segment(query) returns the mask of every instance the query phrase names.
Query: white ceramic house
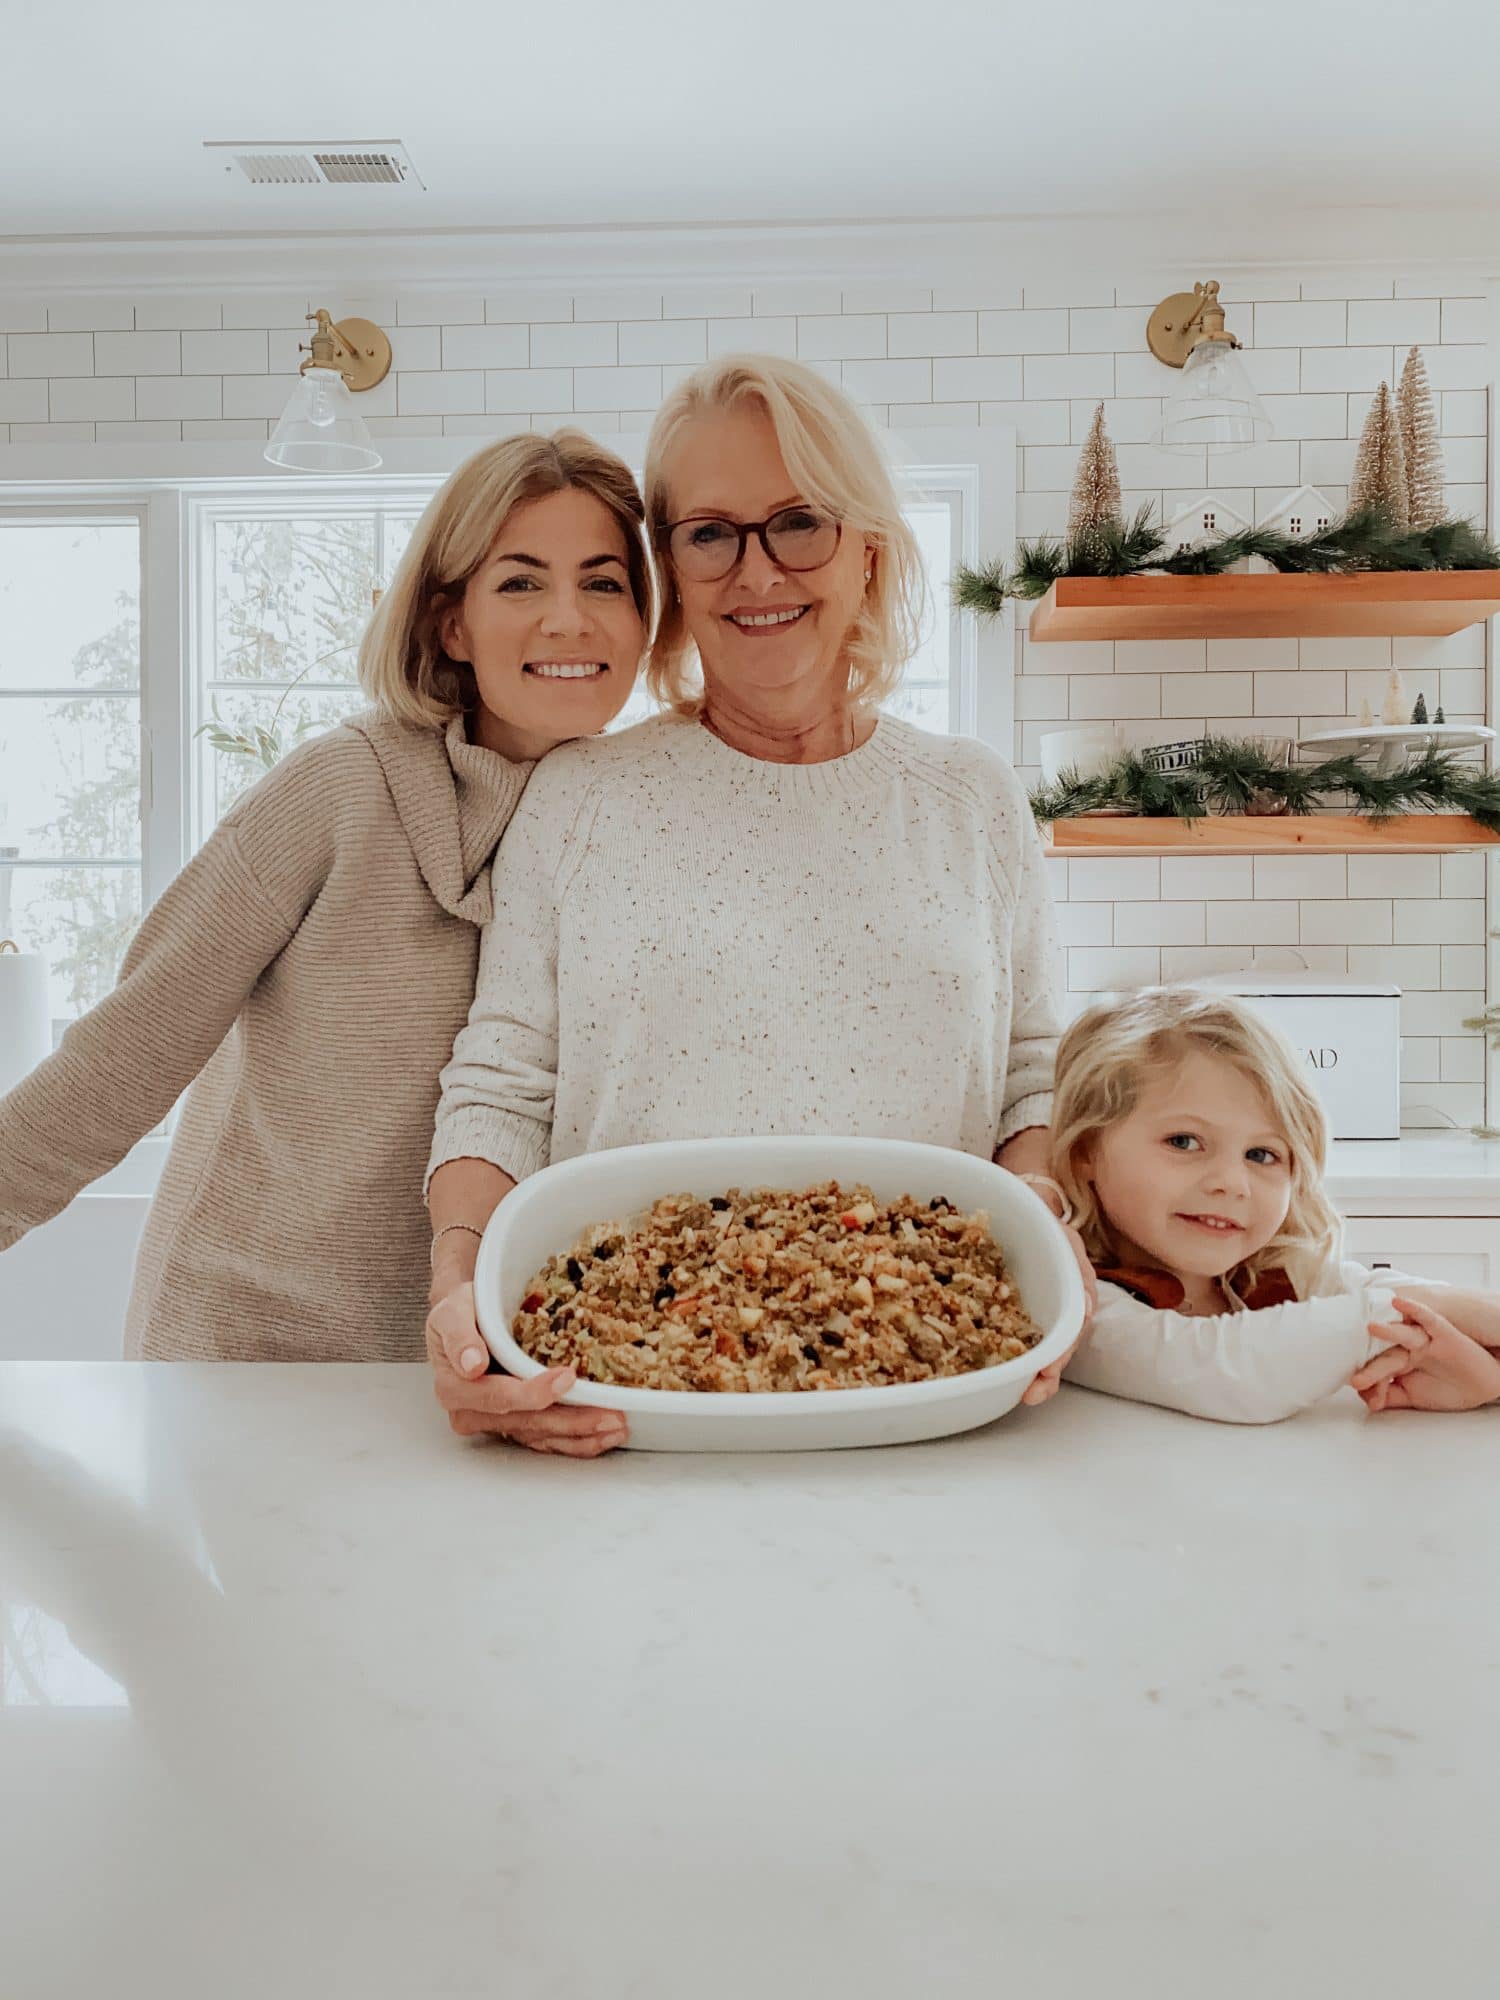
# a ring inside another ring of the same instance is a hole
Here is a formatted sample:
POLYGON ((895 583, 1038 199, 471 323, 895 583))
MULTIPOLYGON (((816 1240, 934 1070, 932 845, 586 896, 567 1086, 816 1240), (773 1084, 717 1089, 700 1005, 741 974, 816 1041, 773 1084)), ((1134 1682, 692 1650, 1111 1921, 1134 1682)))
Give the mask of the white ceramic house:
POLYGON ((1337 508, 1318 488, 1304 484, 1287 496, 1259 522, 1260 527, 1277 530, 1295 539, 1305 539, 1328 528, 1337 516, 1337 508))
POLYGON ((1219 496, 1204 492, 1167 522, 1165 531, 1167 550, 1174 551, 1221 539, 1227 535, 1247 530, 1252 525, 1239 511, 1219 496))

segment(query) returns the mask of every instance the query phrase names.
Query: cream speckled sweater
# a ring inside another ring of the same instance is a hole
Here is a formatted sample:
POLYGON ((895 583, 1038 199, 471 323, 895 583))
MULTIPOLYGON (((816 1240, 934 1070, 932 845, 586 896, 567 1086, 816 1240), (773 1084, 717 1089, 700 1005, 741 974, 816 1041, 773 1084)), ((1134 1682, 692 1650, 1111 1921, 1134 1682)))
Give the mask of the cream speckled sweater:
POLYGON ((743 756, 696 723, 661 716, 619 735, 565 745, 539 765, 495 862, 495 898, 506 919, 486 932, 473 1010, 446 1073, 431 1163, 479 1156, 520 1179, 548 1162, 601 1148, 658 1139, 760 1133, 853 1133, 921 1140, 985 1156, 1019 1129, 1048 1122, 1056 1027, 1051 909, 1032 815, 1014 771, 982 743, 926 733, 887 716, 860 749, 824 764, 784 765, 743 756))
POLYGON ((441 1070, 472 999, 481 927, 492 914, 489 861, 532 770, 467 743, 461 719, 443 737, 369 713, 299 748, 240 801, 144 919, 113 993, 67 1033, 58 1051, 0 1102, 0 1251, 58 1211, 156 1125, 191 1084, 143 1237, 126 1327, 126 1354, 150 1359, 416 1360, 422 1357, 430 1233, 421 1188, 441 1070))

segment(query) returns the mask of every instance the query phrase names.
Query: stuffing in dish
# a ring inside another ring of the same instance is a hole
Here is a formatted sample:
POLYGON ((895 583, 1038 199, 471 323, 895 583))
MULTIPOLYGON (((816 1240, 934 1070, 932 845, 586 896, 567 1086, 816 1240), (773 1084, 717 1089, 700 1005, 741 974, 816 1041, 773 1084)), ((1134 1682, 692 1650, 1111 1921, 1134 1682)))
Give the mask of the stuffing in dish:
POLYGON ((628 1387, 725 1392, 832 1390, 918 1382, 980 1370, 1020 1356, 1043 1338, 1021 1304, 983 1214, 964 1215, 943 1198, 876 1203, 868 1188, 828 1182, 801 1192, 732 1189, 710 1200, 680 1193, 661 1198, 638 1225, 599 1224, 535 1275, 513 1323, 514 1338, 523 1350, 545 1365, 572 1364, 582 1379, 628 1387))

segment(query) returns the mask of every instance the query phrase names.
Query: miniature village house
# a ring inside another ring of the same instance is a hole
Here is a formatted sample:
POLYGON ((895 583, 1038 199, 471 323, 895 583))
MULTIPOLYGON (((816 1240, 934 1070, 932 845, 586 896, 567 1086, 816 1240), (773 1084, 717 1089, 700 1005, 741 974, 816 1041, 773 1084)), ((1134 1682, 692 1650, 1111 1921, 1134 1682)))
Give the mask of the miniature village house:
POLYGON ((1227 535, 1243 532, 1251 526, 1249 520, 1222 497, 1207 492, 1200 495, 1171 518, 1165 529, 1167 549, 1174 551, 1221 539, 1227 535))
POLYGON ((1317 488, 1304 483, 1261 519, 1259 526, 1281 532, 1294 539, 1302 540, 1319 533, 1331 526, 1338 512, 1331 501, 1317 488))

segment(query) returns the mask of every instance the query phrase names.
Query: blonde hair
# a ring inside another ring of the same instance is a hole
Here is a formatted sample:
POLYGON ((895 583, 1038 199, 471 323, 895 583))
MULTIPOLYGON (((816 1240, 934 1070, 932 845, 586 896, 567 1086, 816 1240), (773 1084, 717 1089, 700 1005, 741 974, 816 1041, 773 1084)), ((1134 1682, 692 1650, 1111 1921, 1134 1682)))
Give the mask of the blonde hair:
MULTIPOLYGON (((648 441, 645 466, 646 517, 653 548, 660 549, 665 529, 675 516, 665 468, 681 428, 700 416, 752 406, 762 409, 772 425, 784 463, 800 494, 876 544, 879 558, 848 640, 849 690, 859 705, 877 706, 897 689, 903 668, 920 643, 927 589, 917 542, 902 513, 895 483, 874 435, 851 401, 816 372, 794 360, 760 355, 727 356, 693 372, 666 397, 655 418, 648 441)), ((681 713, 694 714, 702 704, 701 681, 670 561, 661 561, 662 610, 647 665, 646 686, 658 702, 681 713)))
POLYGON ((446 656, 440 622, 485 560, 511 513, 521 504, 573 488, 592 494, 619 523, 625 539, 629 588, 649 632, 656 596, 651 555, 643 537, 644 507, 634 477, 625 462, 577 429, 563 428, 548 436, 530 433, 503 438, 476 453, 453 473, 426 508, 362 638, 358 658, 358 679, 367 696, 386 714, 412 727, 438 729, 475 705, 477 694, 472 668, 446 656))
POLYGON ((1189 987, 1155 987, 1091 1006, 1065 1031, 1058 1048, 1052 1129, 1053 1172, 1073 1206, 1076 1224, 1094 1261, 1117 1261, 1120 1249, 1084 1170, 1088 1144, 1132 1112, 1148 1084, 1197 1050, 1231 1064, 1259 1090, 1290 1153, 1292 1191, 1284 1226, 1268 1244, 1226 1276, 1230 1289, 1243 1293, 1263 1271, 1281 1266, 1302 1297, 1325 1262, 1338 1253, 1343 1229, 1321 1186, 1328 1130, 1323 1108, 1303 1073, 1294 1047, 1280 1031, 1233 997, 1189 987))

